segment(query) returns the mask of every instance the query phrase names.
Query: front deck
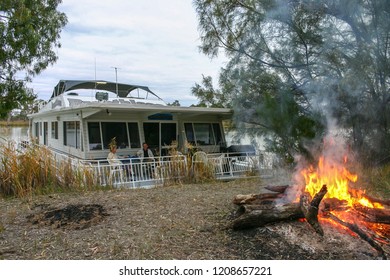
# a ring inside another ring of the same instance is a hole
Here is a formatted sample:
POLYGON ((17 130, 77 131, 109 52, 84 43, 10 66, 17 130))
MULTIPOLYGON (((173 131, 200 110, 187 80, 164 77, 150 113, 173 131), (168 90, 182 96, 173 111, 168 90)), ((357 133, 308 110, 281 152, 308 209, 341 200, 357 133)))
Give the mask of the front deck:
POLYGON ((122 165, 110 165, 107 160, 80 160, 61 154, 55 153, 56 163, 65 162, 70 163, 74 172, 79 172, 82 176, 85 184, 89 184, 122 188, 148 188, 172 184, 182 182, 198 182, 206 179, 227 180, 249 177, 268 177, 273 176, 273 166, 274 162, 272 154, 266 153, 247 154, 243 153, 230 153, 208 154, 201 152, 196 152, 192 156, 179 154, 160 157, 156 157, 151 161, 143 161, 138 158, 121 158, 122 165))

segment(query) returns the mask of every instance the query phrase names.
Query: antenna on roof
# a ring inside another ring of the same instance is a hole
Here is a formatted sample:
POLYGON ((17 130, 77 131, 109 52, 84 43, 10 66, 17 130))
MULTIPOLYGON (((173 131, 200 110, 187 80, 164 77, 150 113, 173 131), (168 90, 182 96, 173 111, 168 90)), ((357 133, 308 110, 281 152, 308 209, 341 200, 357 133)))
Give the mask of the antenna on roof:
POLYGON ((116 83, 116 93, 118 99, 118 85, 117 74, 117 70, 121 68, 115 67, 110 67, 115 69, 116 83))
POLYGON ((95 87, 94 91, 91 92, 94 92, 96 95, 97 83, 97 71, 96 56, 94 59, 94 64, 95 68, 94 70, 95 78, 94 76, 95 83, 95 87))

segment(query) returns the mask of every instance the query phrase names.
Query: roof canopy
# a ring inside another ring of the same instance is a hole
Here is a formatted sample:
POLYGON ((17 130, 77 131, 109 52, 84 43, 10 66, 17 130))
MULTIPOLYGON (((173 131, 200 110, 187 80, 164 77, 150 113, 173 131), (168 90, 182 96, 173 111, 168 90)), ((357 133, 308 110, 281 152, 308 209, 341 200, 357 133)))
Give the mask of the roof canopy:
POLYGON ((100 80, 61 80, 55 87, 51 98, 55 97, 64 93, 68 91, 80 89, 88 89, 103 90, 112 92, 116 94, 120 97, 127 97, 130 92, 136 89, 141 89, 151 94, 161 100, 161 98, 151 91, 148 87, 135 85, 124 84, 106 81, 100 80))

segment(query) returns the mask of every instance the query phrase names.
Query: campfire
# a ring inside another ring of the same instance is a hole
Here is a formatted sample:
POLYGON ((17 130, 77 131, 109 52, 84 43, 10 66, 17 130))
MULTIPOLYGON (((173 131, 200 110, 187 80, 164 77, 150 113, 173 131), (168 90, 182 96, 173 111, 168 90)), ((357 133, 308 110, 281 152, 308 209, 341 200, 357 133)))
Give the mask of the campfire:
POLYGON ((298 169, 294 177, 297 184, 282 186, 269 186, 265 188, 270 192, 257 194, 243 195, 237 195, 233 202, 238 205, 237 216, 232 224, 233 229, 244 229, 262 226, 266 224, 286 220, 296 219, 308 222, 316 233, 324 235, 323 225, 337 227, 349 234, 359 237, 370 244, 384 260, 389 253, 390 237, 390 201, 381 200, 367 195, 363 187, 359 185, 358 175, 348 170, 349 163, 347 149, 342 145, 342 141, 337 142, 332 138, 327 138, 324 142, 322 152, 316 164, 306 165, 298 169))

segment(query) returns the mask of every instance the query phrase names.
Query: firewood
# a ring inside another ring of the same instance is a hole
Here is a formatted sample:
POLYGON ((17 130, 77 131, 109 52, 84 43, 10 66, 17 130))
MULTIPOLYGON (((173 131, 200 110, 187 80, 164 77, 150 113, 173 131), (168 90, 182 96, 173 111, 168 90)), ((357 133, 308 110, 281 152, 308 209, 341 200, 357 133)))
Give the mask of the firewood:
POLYGON ((232 222, 231 227, 236 230, 241 229, 246 229, 264 226, 266 224, 273 222, 303 218, 304 216, 299 203, 291 203, 289 204, 279 205, 272 207, 268 207, 262 208, 261 206, 256 209, 247 205, 243 206, 246 210, 240 210, 244 212, 244 213, 232 222))
POLYGON ((265 189, 275 192, 280 193, 285 193, 286 189, 290 187, 289 185, 282 185, 280 186, 266 186, 265 189))
POLYGON ((241 229, 245 229, 259 227, 269 223, 294 219, 305 218, 318 234, 323 235, 323 231, 318 222, 318 207, 323 197, 327 191, 326 186, 323 187, 310 203, 306 201, 309 199, 305 196, 301 197, 304 201, 285 204, 268 205, 248 204, 241 205, 237 212, 238 216, 232 223, 231 226, 234 230, 241 229))
POLYGON ((334 221, 342 225, 358 235, 361 238, 369 244, 375 249, 379 252, 380 255, 384 260, 387 259, 386 255, 382 247, 377 243, 367 234, 355 224, 349 223, 345 221, 342 220, 336 216, 331 213, 328 213, 328 217, 332 219, 334 221))
POLYGON ((325 198, 321 201, 323 202, 323 206, 321 209, 321 211, 325 212, 338 211, 345 211, 349 209, 350 208, 346 200, 340 200, 336 198, 325 198))
POLYGON ((370 196, 366 194, 361 195, 366 198, 370 201, 376 203, 374 202, 379 203, 386 206, 390 206, 390 200, 386 200, 380 199, 370 196))
POLYGON ((264 204, 268 204, 267 202, 283 197, 283 194, 277 193, 264 193, 262 194, 258 194, 240 195, 236 195, 233 199, 233 203, 237 205, 250 204, 263 204, 264 201, 268 201, 264 204))
POLYGON ((301 196, 300 203, 301 208, 307 221, 313 228, 316 232, 322 236, 324 235, 324 234, 323 230, 318 221, 318 211, 320 202, 327 192, 327 188, 325 184, 320 190, 313 198, 309 204, 308 197, 309 196, 303 195, 301 196))
POLYGON ((390 224, 390 209, 371 208, 356 204, 355 206, 354 204, 354 209, 361 215, 364 217, 365 221, 373 223, 390 224))

